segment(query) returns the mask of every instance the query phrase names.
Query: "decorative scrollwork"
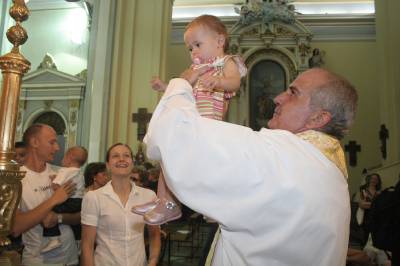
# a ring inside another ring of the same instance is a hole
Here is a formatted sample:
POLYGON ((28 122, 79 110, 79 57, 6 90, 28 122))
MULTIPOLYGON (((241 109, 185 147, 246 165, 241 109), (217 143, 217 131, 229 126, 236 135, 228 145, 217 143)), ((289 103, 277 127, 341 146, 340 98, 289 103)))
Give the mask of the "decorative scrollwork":
POLYGON ((289 80, 290 82, 294 80, 298 73, 296 67, 292 61, 290 60, 288 56, 281 52, 277 50, 273 49, 264 49, 256 52, 250 55, 246 60, 246 65, 249 66, 251 65, 261 57, 265 56, 278 58, 287 68, 289 72, 289 80))
POLYGON ((20 22, 27 20, 29 16, 29 11, 26 6, 24 0, 13 0, 14 4, 10 9, 9 13, 10 15, 15 21, 20 22))
POLYGON ((253 0, 243 5, 239 8, 235 8, 236 13, 240 14, 240 17, 237 24, 245 26, 249 25, 256 21, 261 21, 264 23, 270 23, 274 21, 281 21, 285 23, 291 24, 295 22, 295 14, 293 5, 287 5, 291 1, 285 0, 281 0, 261 1, 253 0))
POLYGON ((0 58, 0 68, 3 69, 3 72, 7 72, 26 73, 30 68, 30 63, 24 58, 19 56, 19 54, 13 53, 8 53, 0 58))
POLYGON ((8 30, 6 34, 7 38, 14 46, 15 47, 17 47, 25 43, 28 37, 27 33, 26 33, 25 29, 18 24, 17 24, 8 29, 8 30))
POLYGON ((13 213, 20 199, 22 187, 20 181, 26 173, 24 172, 14 171, 0 170, 0 246, 4 246, 10 244, 10 241, 5 237, 9 231, 12 224, 13 213))

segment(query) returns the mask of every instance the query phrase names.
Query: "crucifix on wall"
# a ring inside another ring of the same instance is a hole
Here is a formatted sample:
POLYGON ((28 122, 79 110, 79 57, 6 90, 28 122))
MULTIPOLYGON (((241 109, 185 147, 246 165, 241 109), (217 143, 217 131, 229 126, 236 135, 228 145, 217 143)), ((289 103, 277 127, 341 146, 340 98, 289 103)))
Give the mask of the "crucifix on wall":
POLYGON ((386 141, 389 137, 389 132, 385 125, 383 124, 382 123, 379 133, 379 138, 381 142, 381 147, 380 147, 383 159, 386 159, 387 157, 387 150, 386 141))
POLYGON ((349 152, 349 165, 352 166, 356 166, 357 164, 357 152, 360 152, 361 150, 361 145, 358 145, 356 141, 349 141, 349 144, 345 145, 345 151, 349 152))
POLYGON ((137 132, 137 139, 141 141, 142 141, 146 133, 147 127, 147 123, 150 121, 152 114, 147 112, 147 108, 138 108, 138 112, 132 114, 132 122, 138 123, 137 132))

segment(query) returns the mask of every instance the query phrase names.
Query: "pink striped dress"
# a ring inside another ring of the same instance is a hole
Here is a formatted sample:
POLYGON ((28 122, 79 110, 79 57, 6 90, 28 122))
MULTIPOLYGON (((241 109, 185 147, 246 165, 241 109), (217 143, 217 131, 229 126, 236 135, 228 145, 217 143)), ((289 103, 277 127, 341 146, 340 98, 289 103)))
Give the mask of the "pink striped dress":
MULTIPOLYGON (((193 92, 196 102, 197 108, 201 116, 217 120, 223 120, 228 108, 229 100, 236 94, 233 92, 227 92, 222 89, 215 88, 212 92, 204 89, 200 79, 199 79, 194 86, 193 92)), ((244 64, 239 56, 233 55, 227 55, 222 58, 217 58, 208 65, 213 66, 216 71, 213 75, 222 77, 225 62, 230 59, 233 59, 238 66, 241 77, 245 76, 247 70, 244 64)))

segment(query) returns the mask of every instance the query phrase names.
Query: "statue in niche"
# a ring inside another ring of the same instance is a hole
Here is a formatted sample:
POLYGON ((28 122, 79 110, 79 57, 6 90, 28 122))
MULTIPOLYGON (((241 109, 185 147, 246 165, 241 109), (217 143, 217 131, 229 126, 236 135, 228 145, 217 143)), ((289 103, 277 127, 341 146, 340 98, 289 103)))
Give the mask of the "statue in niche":
POLYGON ((309 67, 312 68, 316 68, 320 67, 324 64, 323 57, 323 52, 321 52, 319 48, 314 48, 312 54, 311 58, 309 60, 309 67))
POLYGON ((47 52, 43 59, 41 63, 39 64, 38 69, 57 69, 57 67, 52 56, 48 53, 47 52))

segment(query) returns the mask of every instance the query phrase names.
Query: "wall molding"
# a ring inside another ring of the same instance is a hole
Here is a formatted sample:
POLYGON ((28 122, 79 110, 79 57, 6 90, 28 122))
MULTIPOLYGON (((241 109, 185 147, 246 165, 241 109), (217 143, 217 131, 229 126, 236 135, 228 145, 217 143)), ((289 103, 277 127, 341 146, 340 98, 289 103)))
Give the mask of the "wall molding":
MULTIPOLYGON (((313 41, 375 41, 376 37, 375 26, 375 14, 353 14, 351 15, 298 15, 297 18, 301 22, 313 33, 313 41)), ((183 44, 183 35, 186 24, 193 19, 177 19, 172 21, 171 38, 171 44, 183 44)), ((238 18, 237 16, 233 17, 223 17, 221 19, 229 29, 234 25, 238 18)))

